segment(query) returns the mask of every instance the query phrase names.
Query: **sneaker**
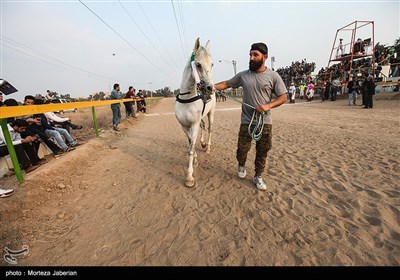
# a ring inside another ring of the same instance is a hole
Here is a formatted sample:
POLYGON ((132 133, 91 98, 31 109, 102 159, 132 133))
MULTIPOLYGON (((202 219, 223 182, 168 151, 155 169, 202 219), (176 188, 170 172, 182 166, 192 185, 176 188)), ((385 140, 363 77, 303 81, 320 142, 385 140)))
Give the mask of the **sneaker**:
POLYGON ((66 151, 61 150, 59 151, 55 153, 54 152, 54 157, 57 158, 58 157, 66 154, 66 151))
POLYGON ((69 145, 71 147, 76 147, 80 145, 80 143, 76 141, 74 143, 69 145))
POLYGON ((238 177, 242 179, 245 178, 246 174, 246 171, 245 166, 239 166, 238 171, 238 177))
POLYGON ((258 190, 266 190, 267 188, 265 183, 264 183, 262 178, 260 177, 262 176, 257 176, 253 178, 253 182, 256 186, 258 190))
POLYGON ((10 196, 14 193, 14 190, 12 189, 0 189, 0 198, 4 198, 10 196))
POLYGON ((30 166, 26 168, 25 167, 25 172, 28 173, 29 173, 37 169, 40 165, 37 166, 33 165, 31 166, 30 166))

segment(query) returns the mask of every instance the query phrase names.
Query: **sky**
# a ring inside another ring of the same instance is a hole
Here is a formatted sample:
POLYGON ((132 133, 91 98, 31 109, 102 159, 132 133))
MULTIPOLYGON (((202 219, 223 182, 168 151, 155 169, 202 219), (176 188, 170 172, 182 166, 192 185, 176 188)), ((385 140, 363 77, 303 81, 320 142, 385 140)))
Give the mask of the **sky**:
MULTIPOLYGON (((234 74, 232 61, 236 61, 238 72, 248 69, 249 50, 252 43, 263 42, 269 46, 269 57, 266 65, 271 69, 271 57, 275 57, 274 70, 305 58, 309 62, 315 62, 317 70, 327 66, 337 30, 355 21, 374 21, 375 43, 393 45, 395 39, 400 38, 400 6, 399 1, 212 1, 93 1, 87 0, 55 1, 38 1, 0 0, 0 76, 19 90, 8 97, 21 101, 25 95, 44 94, 49 90, 75 97, 86 97, 99 91, 110 92, 114 83, 120 83, 122 92, 127 92, 129 85, 139 89, 154 90, 167 87, 174 91, 180 87, 183 70, 190 57, 196 39, 199 38, 202 46, 210 39, 213 62, 213 81, 217 82, 231 78, 234 74)), ((373 30, 370 25, 357 31, 357 37, 370 38, 373 30)))

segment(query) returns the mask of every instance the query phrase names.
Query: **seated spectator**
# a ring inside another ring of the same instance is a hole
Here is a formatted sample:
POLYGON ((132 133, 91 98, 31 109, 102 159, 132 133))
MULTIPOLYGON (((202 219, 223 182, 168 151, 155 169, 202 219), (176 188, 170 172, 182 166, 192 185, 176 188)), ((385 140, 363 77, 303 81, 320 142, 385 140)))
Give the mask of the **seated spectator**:
MULTIPOLYGON (((34 136, 36 136, 42 140, 52 151, 55 156, 57 156, 61 155, 65 153, 58 145, 51 140, 50 139, 45 132, 46 128, 41 124, 40 119, 38 119, 31 115, 27 116, 22 117, 30 124, 22 135, 22 137, 25 137, 29 135, 34 136)), ((24 105, 34 105, 35 98, 31 95, 27 95, 24 99, 24 105)))
POLYGON ((139 91, 137 95, 138 99, 139 97, 140 99, 137 103, 137 108, 138 112, 140 111, 144 113, 146 113, 147 108, 146 107, 147 103, 146 105, 145 97, 146 98, 142 90, 139 90, 139 91))
MULTIPOLYGON (((66 129, 51 126, 48 122, 47 117, 43 114, 36 114, 35 116, 39 121, 44 128, 45 128, 45 132, 48 137, 53 137, 56 141, 57 143, 62 149, 65 152, 73 150, 73 147, 77 146, 77 141, 70 135, 66 129), (65 139, 66 140, 70 146, 69 148, 64 140, 65 139), (62 138, 63 135, 64 139, 62 138)), ((33 104, 38 105, 43 104, 43 101, 39 99, 35 99, 33 104)))
MULTIPOLYGON (((23 116, 22 119, 24 119, 30 123, 23 133, 21 133, 21 138, 25 138, 28 136, 35 136, 37 139, 37 141, 31 143, 34 145, 36 152, 39 148, 40 142, 43 141, 52 151, 55 157, 60 155, 64 153, 54 142, 50 140, 44 132, 44 129, 37 121, 32 115, 28 116, 23 116)), ((14 99, 8 99, 4 101, 3 106, 19 106, 18 102, 14 99)), ((25 97, 25 102, 33 104, 34 97, 29 95, 25 97)), ((7 123, 11 124, 17 118, 11 117, 7 119, 7 123)))
MULTIPOLYGON (((20 134, 20 133, 24 131, 28 125, 27 121, 20 119, 16 119, 11 125, 7 124, 14 147, 21 169, 24 169, 26 173, 28 173, 36 169, 40 166, 40 160, 37 155, 37 153, 34 149, 34 145, 29 144, 36 141, 38 139, 34 136, 28 136, 23 139, 20 134)), ((0 156, 4 156, 9 154, 4 135, 2 130, 0 130, 0 156)))
MULTIPOLYGON (((8 99, 4 100, 4 101, 1 106, 19 106, 18 102, 14 99, 8 99)), ((7 123, 12 123, 15 119, 15 117, 11 117, 7 118, 7 123)))
POLYGON ((78 125, 71 122, 70 118, 66 117, 60 117, 55 114, 56 113, 50 112, 45 112, 44 114, 48 120, 51 126, 52 126, 65 129, 71 134, 73 129, 82 129, 83 127, 82 125, 78 125))

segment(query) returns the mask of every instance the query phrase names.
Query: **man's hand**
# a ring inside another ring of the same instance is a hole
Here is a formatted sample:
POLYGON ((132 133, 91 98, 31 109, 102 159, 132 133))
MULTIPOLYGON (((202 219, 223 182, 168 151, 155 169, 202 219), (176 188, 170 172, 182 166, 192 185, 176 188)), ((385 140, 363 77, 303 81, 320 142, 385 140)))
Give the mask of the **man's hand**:
POLYGON ((36 141, 36 137, 34 136, 28 136, 20 141, 23 143, 27 143, 36 141))
POLYGON ((270 104, 263 104, 265 105, 261 105, 257 106, 255 110, 259 113, 262 114, 265 112, 269 111, 271 108, 270 104))

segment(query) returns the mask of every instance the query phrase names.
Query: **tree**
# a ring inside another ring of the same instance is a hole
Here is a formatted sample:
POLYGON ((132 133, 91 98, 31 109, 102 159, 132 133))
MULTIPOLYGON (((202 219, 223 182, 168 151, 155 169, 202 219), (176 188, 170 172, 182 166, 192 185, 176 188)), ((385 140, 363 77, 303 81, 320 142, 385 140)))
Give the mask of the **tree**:
POLYGON ((71 99, 70 94, 60 94, 60 98, 63 99, 71 100, 69 99, 71 99))
POLYGON ((173 95, 174 94, 170 89, 169 87, 164 87, 163 89, 159 89, 155 91, 156 95, 158 96, 169 97, 173 95))

